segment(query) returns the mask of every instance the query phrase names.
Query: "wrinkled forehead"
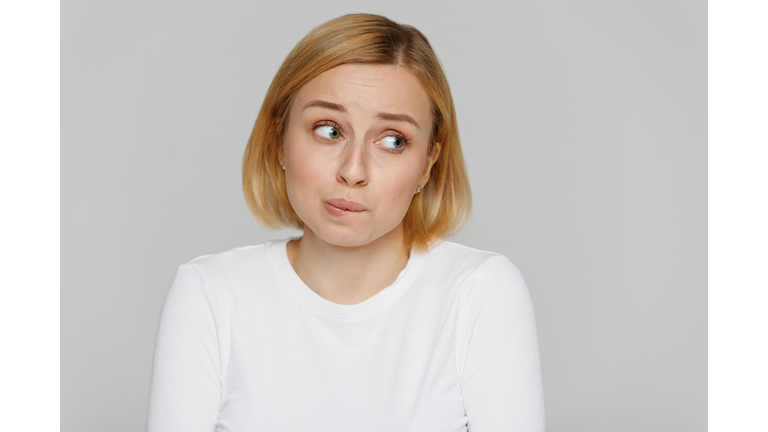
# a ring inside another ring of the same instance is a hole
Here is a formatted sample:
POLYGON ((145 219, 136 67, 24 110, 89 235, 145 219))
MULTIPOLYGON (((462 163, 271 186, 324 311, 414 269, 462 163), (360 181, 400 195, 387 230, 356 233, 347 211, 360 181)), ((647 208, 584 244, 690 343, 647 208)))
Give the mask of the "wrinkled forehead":
POLYGON ((432 117, 431 110, 431 102, 421 83, 415 75, 405 67, 391 65, 343 64, 322 73, 308 82, 295 94, 291 103, 291 113, 299 114, 308 103, 315 101, 320 101, 338 105, 344 108, 350 116, 365 116, 378 112, 389 112, 405 114, 414 117, 424 128, 429 129, 432 117))

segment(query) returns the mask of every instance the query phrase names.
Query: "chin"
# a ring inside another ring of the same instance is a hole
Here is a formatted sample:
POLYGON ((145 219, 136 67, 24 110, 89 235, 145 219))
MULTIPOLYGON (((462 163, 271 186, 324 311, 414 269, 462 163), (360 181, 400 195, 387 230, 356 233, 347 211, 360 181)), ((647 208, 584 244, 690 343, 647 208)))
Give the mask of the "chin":
POLYGON ((335 246, 346 247, 354 247, 363 246, 375 240, 370 233, 353 230, 349 227, 327 227, 327 229, 313 230, 316 235, 324 241, 335 246))

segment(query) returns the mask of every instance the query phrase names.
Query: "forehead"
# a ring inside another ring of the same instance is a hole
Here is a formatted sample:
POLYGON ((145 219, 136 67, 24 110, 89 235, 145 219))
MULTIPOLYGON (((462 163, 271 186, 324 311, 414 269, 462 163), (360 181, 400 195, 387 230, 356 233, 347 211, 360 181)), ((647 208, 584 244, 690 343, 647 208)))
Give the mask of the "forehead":
POLYGON ((414 74, 404 67, 390 65, 344 64, 326 71, 306 83, 297 93, 294 102, 301 107, 306 103, 317 99, 344 105, 350 112, 357 111, 387 112, 408 114, 416 118, 420 124, 428 124, 431 119, 431 104, 426 92, 414 74))

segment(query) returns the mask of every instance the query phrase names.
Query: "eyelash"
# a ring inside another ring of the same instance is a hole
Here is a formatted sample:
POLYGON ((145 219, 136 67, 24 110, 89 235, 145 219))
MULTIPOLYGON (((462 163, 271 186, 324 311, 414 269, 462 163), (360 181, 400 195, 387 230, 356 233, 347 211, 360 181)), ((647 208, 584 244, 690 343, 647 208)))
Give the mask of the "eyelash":
MULTIPOLYGON (((393 132, 385 136, 392 136, 396 138, 401 139, 404 143, 402 148, 398 150, 384 148, 384 150, 394 153, 398 153, 402 151, 405 147, 411 144, 411 140, 407 137, 401 133, 397 131, 391 131, 393 132)), ((328 120, 323 120, 312 125, 312 129, 313 131, 322 126, 331 126, 338 129, 344 137, 345 133, 341 126, 335 122, 328 120)), ((321 137, 324 141, 327 138, 321 137)))

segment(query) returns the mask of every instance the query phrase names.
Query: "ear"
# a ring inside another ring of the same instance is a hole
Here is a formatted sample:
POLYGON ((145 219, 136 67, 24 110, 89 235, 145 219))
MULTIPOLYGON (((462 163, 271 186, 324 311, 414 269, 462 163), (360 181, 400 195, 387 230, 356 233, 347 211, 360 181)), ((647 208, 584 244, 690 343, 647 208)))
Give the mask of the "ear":
POLYGON ((431 155, 428 156, 423 173, 419 182, 419 185, 424 186, 428 182, 430 175, 431 169, 434 164, 437 160, 441 151, 441 143, 436 142, 431 155))
POLYGON ((279 145, 277 151, 278 161, 280 164, 284 163, 283 155, 283 151, 282 144, 280 147, 279 145))

